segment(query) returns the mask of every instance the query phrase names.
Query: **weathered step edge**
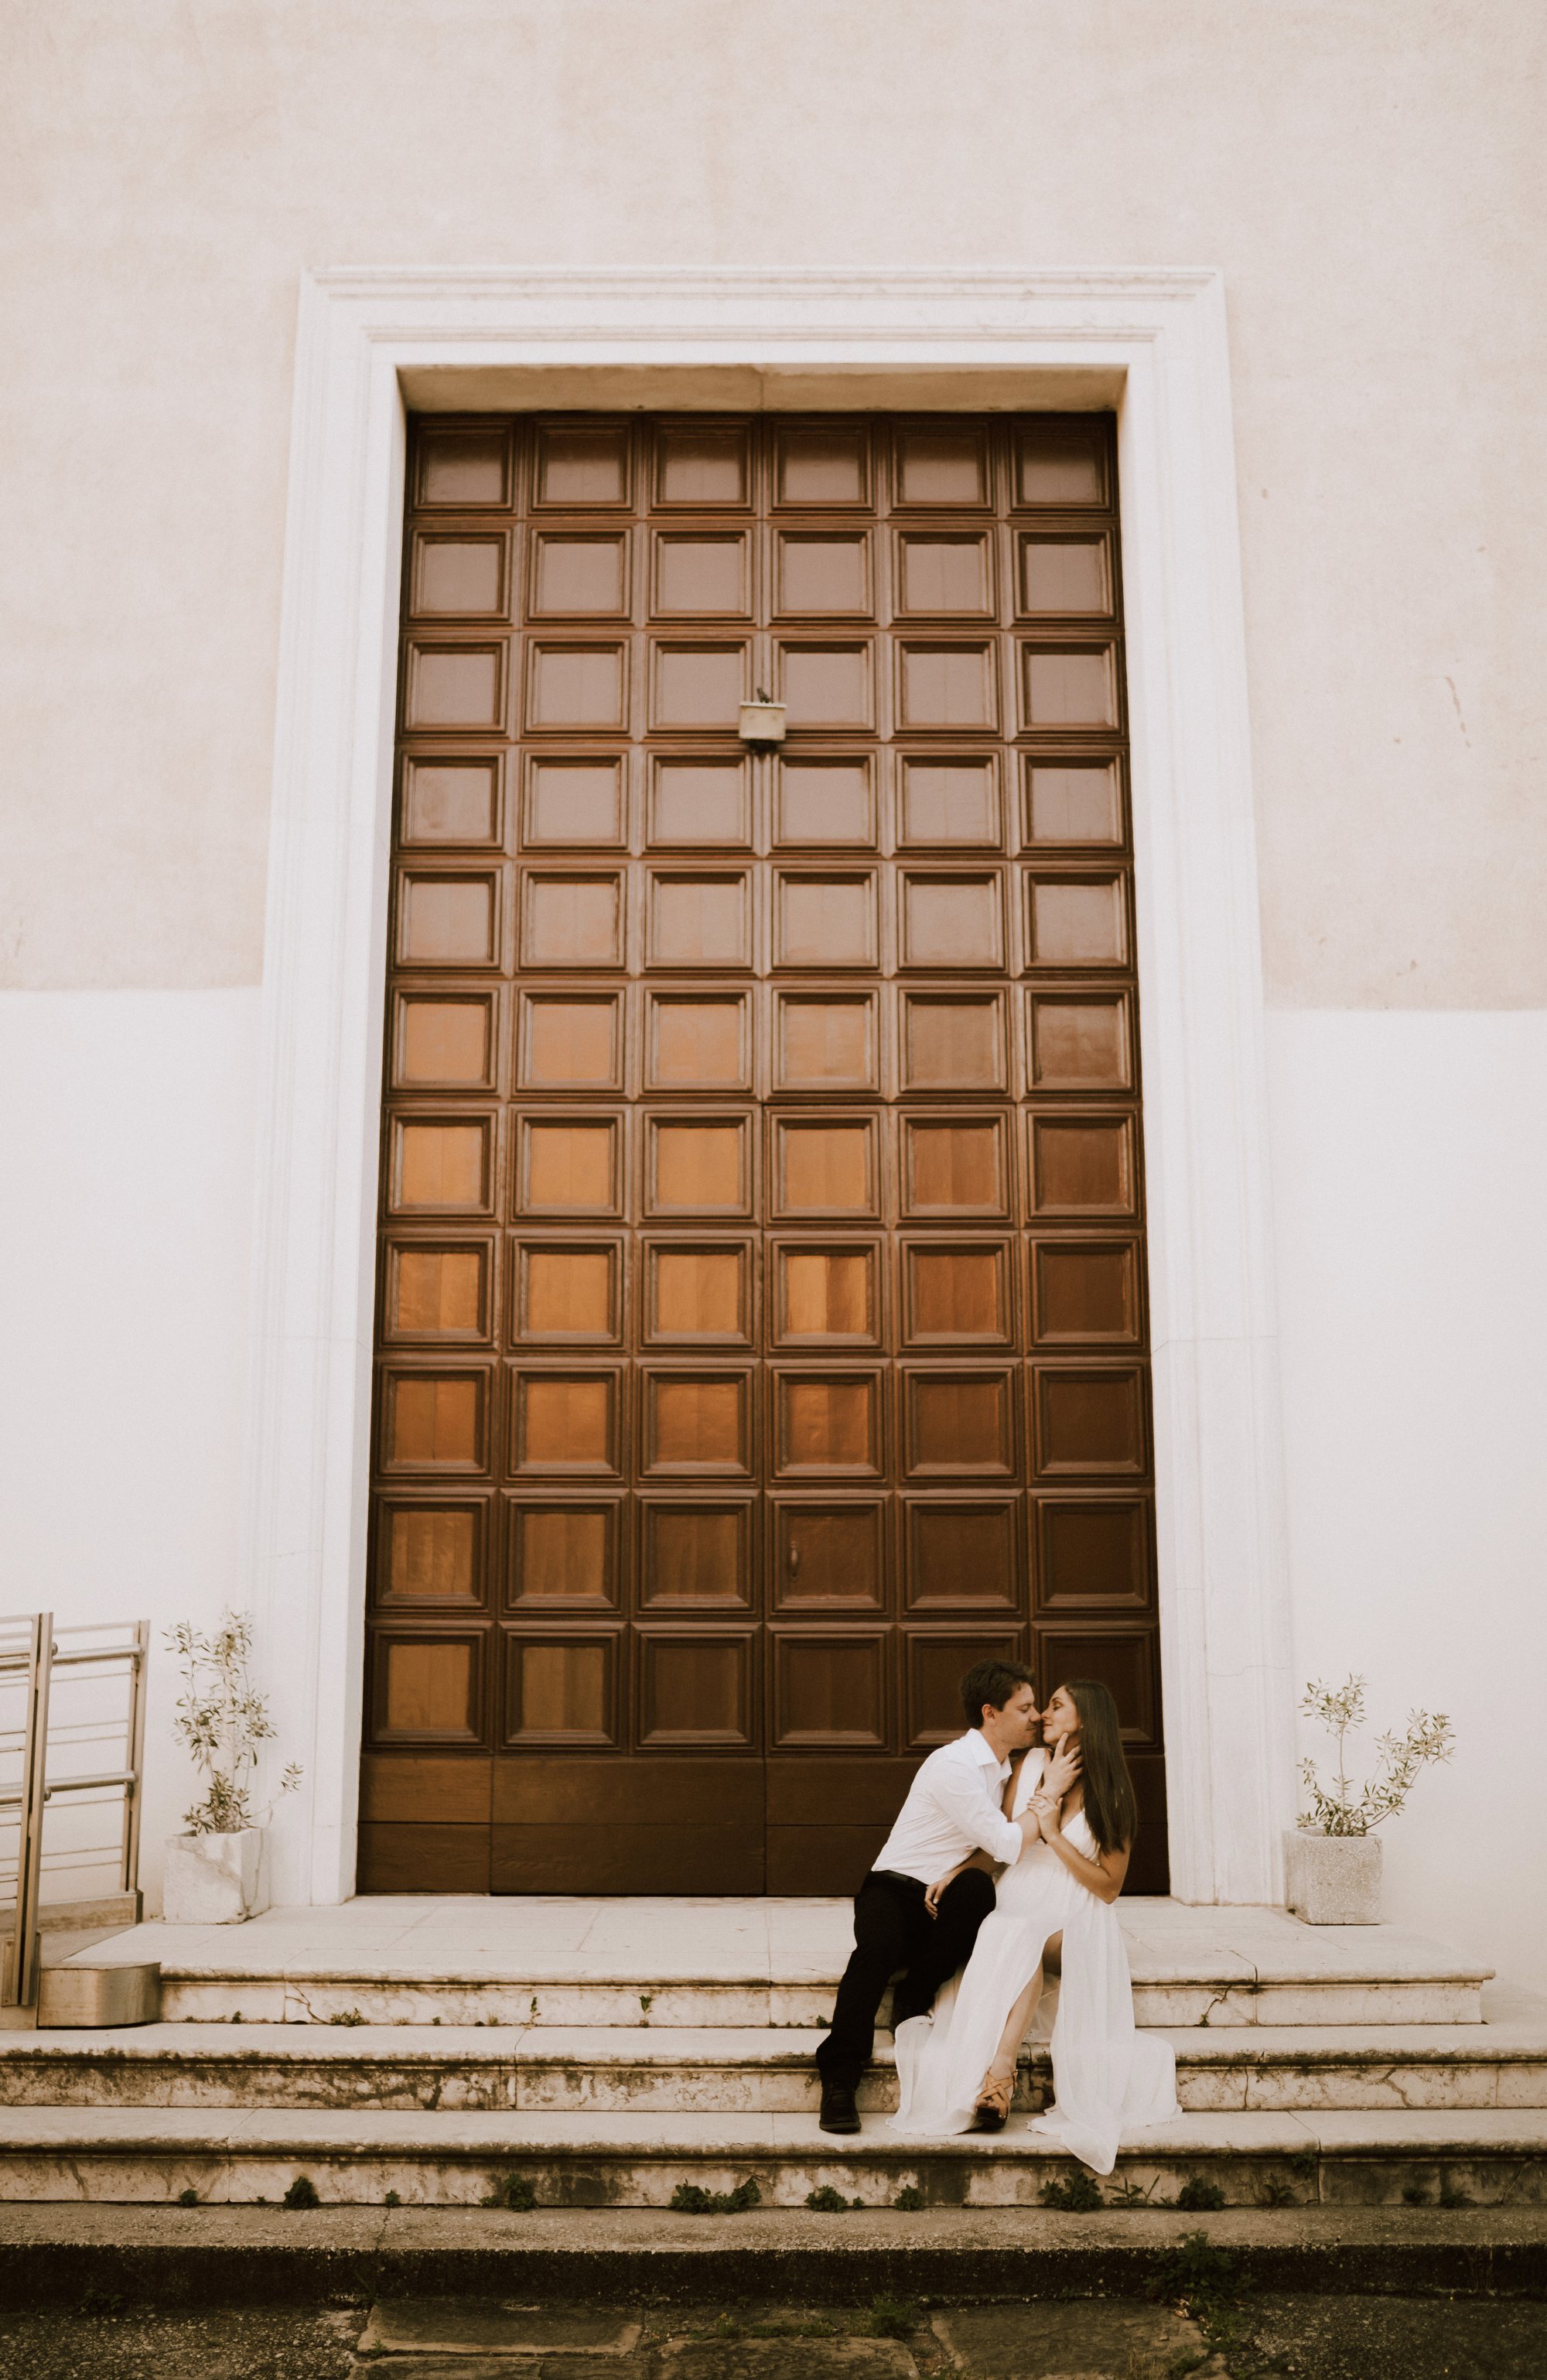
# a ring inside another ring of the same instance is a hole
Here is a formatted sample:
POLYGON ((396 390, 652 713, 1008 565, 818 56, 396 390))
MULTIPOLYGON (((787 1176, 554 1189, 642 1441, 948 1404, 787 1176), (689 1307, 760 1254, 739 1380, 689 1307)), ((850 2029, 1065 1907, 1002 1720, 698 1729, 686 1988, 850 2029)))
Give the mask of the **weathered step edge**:
POLYGON ((0 2205, 0 2309, 77 2306, 89 2289, 150 2305, 363 2304, 381 2297, 551 2295, 574 2302, 731 2303, 762 2298, 799 2303, 864 2303, 878 2293, 938 2301, 1140 2295, 1181 2236, 1203 2226, 1256 2289, 1278 2291, 1547 2296, 1547 2208, 1385 2211, 1360 2208, 1081 2216, 1015 2210, 825 2216, 797 2211, 695 2218, 642 2211, 573 2214, 327 2208, 288 2215, 260 2208, 146 2208, 0 2205))

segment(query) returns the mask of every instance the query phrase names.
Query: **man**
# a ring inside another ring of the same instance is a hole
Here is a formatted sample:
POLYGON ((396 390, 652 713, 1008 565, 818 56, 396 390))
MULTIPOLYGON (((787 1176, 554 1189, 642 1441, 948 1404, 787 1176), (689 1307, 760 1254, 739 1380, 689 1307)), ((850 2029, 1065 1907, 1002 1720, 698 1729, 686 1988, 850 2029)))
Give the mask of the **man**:
POLYGON ((854 2092, 872 2051, 876 2015, 889 1978, 903 1968, 894 1994, 893 2024, 926 2012, 943 1983, 967 1962, 979 1927, 995 1906, 995 1884, 980 1868, 965 1869, 938 1896, 937 1914, 926 1906, 926 1889, 978 1849, 1001 1865, 1012 1864, 1039 1830, 1035 1815, 1007 1820, 999 1805, 1012 1755, 1032 1745, 1039 1718, 1032 1672, 1016 1663, 992 1658, 977 1663, 960 1682, 967 1733, 932 1753, 922 1765, 876 1864, 855 1899, 855 1947, 840 1984, 830 2030, 816 2054, 822 2082, 820 2127, 832 2133, 860 2131, 854 2092))

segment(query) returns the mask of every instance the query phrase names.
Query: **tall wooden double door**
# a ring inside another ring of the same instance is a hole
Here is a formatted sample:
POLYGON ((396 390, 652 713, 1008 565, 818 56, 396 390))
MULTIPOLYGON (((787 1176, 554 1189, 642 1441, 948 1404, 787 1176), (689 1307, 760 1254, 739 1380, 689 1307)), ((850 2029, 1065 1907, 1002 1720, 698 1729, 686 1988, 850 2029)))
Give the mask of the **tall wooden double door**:
POLYGON ((956 1682, 985 1653, 1031 1659, 1041 1685, 1098 1676, 1118 1700, 1146 1818, 1133 1880, 1165 1888, 1137 1023, 1114 448, 1106 417, 420 418, 411 428, 383 1123, 361 1889, 728 1893, 852 1890, 922 1755, 961 1727, 956 1682), (738 707, 762 691, 787 708, 782 745, 743 742, 738 707))

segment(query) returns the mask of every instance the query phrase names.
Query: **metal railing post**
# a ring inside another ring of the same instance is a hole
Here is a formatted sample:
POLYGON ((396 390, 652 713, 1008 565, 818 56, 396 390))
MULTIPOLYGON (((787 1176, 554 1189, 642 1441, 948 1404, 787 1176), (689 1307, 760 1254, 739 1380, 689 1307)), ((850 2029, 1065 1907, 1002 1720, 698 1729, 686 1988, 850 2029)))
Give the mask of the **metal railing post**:
POLYGON ((5 2006, 32 2007, 37 1998, 40 1937, 39 1930, 49 1697, 54 1647, 54 1620, 51 1612, 32 1616, 26 1694, 17 1880, 13 1927, 1 1998, 5 2006))
POLYGON ((126 1787, 123 1825, 122 1889, 129 1893, 137 1888, 142 1801, 143 1744, 149 1644, 149 1622, 143 1620, 135 1625, 131 1669, 130 1703, 125 1768, 132 1774, 132 1782, 126 1787))

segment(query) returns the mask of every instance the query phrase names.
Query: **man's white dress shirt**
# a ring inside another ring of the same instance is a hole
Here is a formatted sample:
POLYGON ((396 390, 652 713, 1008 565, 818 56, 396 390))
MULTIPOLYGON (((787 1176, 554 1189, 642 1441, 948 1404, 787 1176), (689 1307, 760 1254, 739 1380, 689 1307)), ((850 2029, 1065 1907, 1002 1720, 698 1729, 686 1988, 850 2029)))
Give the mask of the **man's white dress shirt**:
POLYGON ((874 1866, 931 1884, 981 1848, 1003 1865, 1017 1861, 1024 1840, 1020 1826, 1005 1817, 999 1805, 1003 1786, 1010 1772, 1010 1762, 998 1760, 981 1730, 974 1729, 932 1753, 918 1770, 899 1816, 874 1866))

